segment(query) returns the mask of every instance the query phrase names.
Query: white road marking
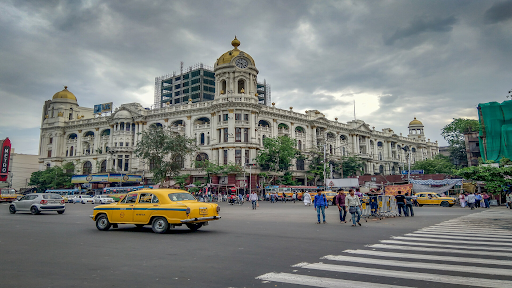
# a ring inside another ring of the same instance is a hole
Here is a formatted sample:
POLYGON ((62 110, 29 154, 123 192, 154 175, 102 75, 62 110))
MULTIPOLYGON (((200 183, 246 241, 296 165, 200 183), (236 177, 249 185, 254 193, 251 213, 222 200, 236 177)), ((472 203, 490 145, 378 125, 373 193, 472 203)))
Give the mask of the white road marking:
MULTIPOLYGON (((474 258, 462 257, 446 256, 432 255, 418 254, 414 254, 394 252, 387 252, 371 250, 346 250, 342 252, 353 254, 378 256, 398 258, 411 259, 431 260, 438 261, 445 261, 463 263, 475 263, 482 264, 501 265, 512 266, 512 261, 507 260, 503 260, 483 258, 474 258)), ((401 247, 401 250, 411 250, 410 247, 401 247)), ((464 252, 468 255, 468 250, 464 252)))
MULTIPOLYGON (((475 238, 472 236, 454 236, 442 235, 422 234, 413 233, 409 233, 404 235, 404 236, 417 237, 429 237, 434 238, 453 239, 472 240, 476 240, 495 241, 499 241, 501 242, 505 240, 502 238, 475 238)), ((488 244, 493 244, 491 243, 490 243, 488 244)))
MULTIPOLYGON (((403 250, 411 250, 415 251, 434 252, 449 253, 469 255, 495 256, 504 257, 512 257, 512 254, 506 254, 502 252, 482 251, 472 251, 464 250, 448 249, 436 248, 420 247, 406 246, 408 247, 401 246, 382 244, 374 244, 367 247, 372 248, 386 249, 403 250)), ((436 247, 439 245, 435 245, 436 247)), ((459 247, 462 248, 464 247, 459 247)))
POLYGON ((402 287, 406 288, 406 286, 402 286, 382 284, 363 282, 346 280, 302 275, 297 274, 283 273, 268 273, 263 275, 256 277, 256 279, 267 281, 303 285, 315 287, 338 288, 351 288, 355 287, 362 288, 387 288, 402 287))
MULTIPOLYGON (((451 242, 454 240, 444 239, 425 238, 417 237, 409 237, 397 236, 393 236, 390 238, 401 240, 414 240, 418 241, 437 242, 451 242)), ((491 244, 493 246, 512 246, 512 243, 507 243, 503 242, 497 243, 490 243, 486 241, 474 241, 460 240, 455 241, 458 243, 465 244, 478 244, 487 245, 491 244)))
POLYGON ((480 239, 479 237, 492 237, 496 239, 506 239, 508 240, 512 238, 510 236, 506 236, 489 234, 482 235, 482 234, 465 233, 451 232, 431 232, 421 231, 412 232, 415 234, 436 235, 457 236, 461 236, 474 237, 480 239))
POLYGON ((323 259, 356 263, 361 263, 365 264, 370 263, 377 265, 393 266, 397 267, 412 268, 436 270, 446 271, 465 272, 471 271, 471 273, 494 275, 508 276, 512 276, 512 270, 510 269, 490 268, 478 266, 455 265, 449 264, 426 263, 420 262, 414 262, 391 260, 380 259, 363 257, 359 257, 336 255, 328 255, 321 258, 323 259))
POLYGON ((299 266, 295 265, 292 267, 300 267, 306 269, 314 269, 318 270, 367 275, 390 277, 396 278, 418 280, 432 282, 452 284, 467 286, 471 286, 491 288, 495 288, 512 287, 512 281, 488 279, 447 275, 432 274, 424 273, 401 271, 380 269, 357 267, 353 267, 349 265, 337 265, 318 263, 309 264, 305 263, 300 263, 299 266))
POLYGON ((486 234, 487 233, 491 233, 497 235, 501 235, 505 236, 507 235, 512 236, 512 233, 506 231, 502 232, 495 229, 478 230, 469 228, 462 229, 464 228, 459 229, 451 228, 426 228, 424 229, 420 229, 420 231, 427 231, 448 232, 454 231, 459 232, 480 233, 486 234))
POLYGON ((402 241, 392 240, 381 240, 380 242, 384 243, 397 244, 405 245, 422 246, 430 246, 444 248, 445 248, 468 249, 468 254, 472 253, 474 252, 469 250, 470 249, 483 250, 496 251, 500 251, 511 252, 510 248, 493 247, 473 246, 450 245, 448 244, 426 243, 421 243, 417 242, 411 243, 402 241))

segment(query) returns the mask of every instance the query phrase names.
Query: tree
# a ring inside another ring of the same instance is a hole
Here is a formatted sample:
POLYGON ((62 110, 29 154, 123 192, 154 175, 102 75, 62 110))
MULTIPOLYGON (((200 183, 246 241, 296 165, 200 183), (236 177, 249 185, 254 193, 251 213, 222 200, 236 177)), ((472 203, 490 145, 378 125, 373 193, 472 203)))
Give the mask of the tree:
POLYGON ((494 194, 500 194, 509 189, 508 187, 512 185, 512 167, 495 167, 485 166, 479 165, 481 166, 476 166, 468 167, 454 171, 456 172, 453 173, 464 178, 464 179, 478 181, 484 181, 487 190, 494 194))
POLYGON ((344 175, 346 177, 357 176, 358 173, 362 175, 364 164, 361 158, 357 156, 343 156, 340 162, 337 162, 342 164, 340 165, 335 165, 335 167, 337 167, 340 172, 342 176, 343 179, 344 175))
POLYGON ((183 167, 184 160, 198 149, 195 143, 197 141, 193 138, 189 138, 173 131, 168 127, 151 126, 141 133, 141 140, 138 142, 134 152, 136 156, 145 160, 150 166, 153 177, 156 182, 164 181, 169 177, 174 178, 179 175, 183 167))
POLYGON ((415 162, 410 169, 417 170, 424 170, 424 174, 435 174, 439 173, 446 174, 453 174, 456 168, 451 162, 449 157, 439 154, 432 159, 428 159, 415 162))
POLYGON ((449 146, 450 158, 455 165, 460 166, 467 166, 467 159, 465 143, 464 134, 471 132, 478 132, 480 128, 479 120, 460 118, 456 118, 449 124, 445 126, 442 130, 441 134, 446 141, 448 142, 449 146))
POLYGON ((308 156, 309 160, 309 170, 308 172, 312 174, 312 177, 308 177, 308 180, 312 180, 314 181, 313 185, 316 185, 319 180, 323 181, 324 179, 324 173, 323 175, 324 169, 324 163, 323 165, 324 156, 323 152, 317 149, 313 150, 311 150, 308 156))
POLYGON ((290 138, 287 136, 280 136, 272 138, 268 137, 263 140, 263 144, 264 148, 258 151, 258 154, 256 158, 256 161, 263 170, 268 170, 272 171, 277 172, 287 171, 291 165, 292 158, 293 159, 301 153, 295 148, 297 144, 295 139, 290 138))
POLYGON ((71 179, 73 175, 74 167, 73 163, 68 162, 61 166, 54 166, 42 171, 37 171, 32 173, 28 185, 32 186, 36 186, 38 192, 43 192, 49 189, 72 188, 73 184, 71 183, 71 179))

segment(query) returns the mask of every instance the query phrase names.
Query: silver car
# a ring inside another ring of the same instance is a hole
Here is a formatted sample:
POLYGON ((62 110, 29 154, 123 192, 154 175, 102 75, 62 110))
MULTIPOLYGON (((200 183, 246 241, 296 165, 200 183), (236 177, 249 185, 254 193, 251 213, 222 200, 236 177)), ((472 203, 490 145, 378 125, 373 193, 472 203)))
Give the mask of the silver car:
POLYGON ((113 198, 112 198, 107 195, 95 195, 93 198, 95 203, 98 204, 106 204, 113 203, 115 202, 113 198))
POLYGON ((51 193, 35 193, 31 194, 27 194, 18 200, 12 202, 9 206, 9 212, 14 215, 16 212, 29 211, 34 215, 38 214, 44 211, 55 211, 59 214, 63 214, 65 211, 65 201, 60 195, 51 193))

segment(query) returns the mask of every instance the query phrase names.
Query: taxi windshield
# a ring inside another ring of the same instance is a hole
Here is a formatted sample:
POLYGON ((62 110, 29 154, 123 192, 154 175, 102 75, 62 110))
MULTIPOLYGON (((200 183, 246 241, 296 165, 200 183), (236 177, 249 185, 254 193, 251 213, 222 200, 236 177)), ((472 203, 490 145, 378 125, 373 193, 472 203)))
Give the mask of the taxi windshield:
POLYGON ((172 201, 176 201, 193 200, 197 200, 189 193, 172 193, 168 194, 170 200, 172 201))

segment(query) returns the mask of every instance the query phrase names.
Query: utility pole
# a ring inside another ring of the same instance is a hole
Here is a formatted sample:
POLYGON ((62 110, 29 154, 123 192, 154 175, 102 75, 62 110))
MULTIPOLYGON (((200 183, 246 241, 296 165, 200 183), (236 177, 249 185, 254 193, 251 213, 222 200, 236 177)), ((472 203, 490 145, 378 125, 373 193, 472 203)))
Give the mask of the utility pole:
POLYGON ((323 169, 324 183, 324 190, 325 190, 327 186, 326 169, 326 146, 328 145, 324 144, 324 165, 323 169))

